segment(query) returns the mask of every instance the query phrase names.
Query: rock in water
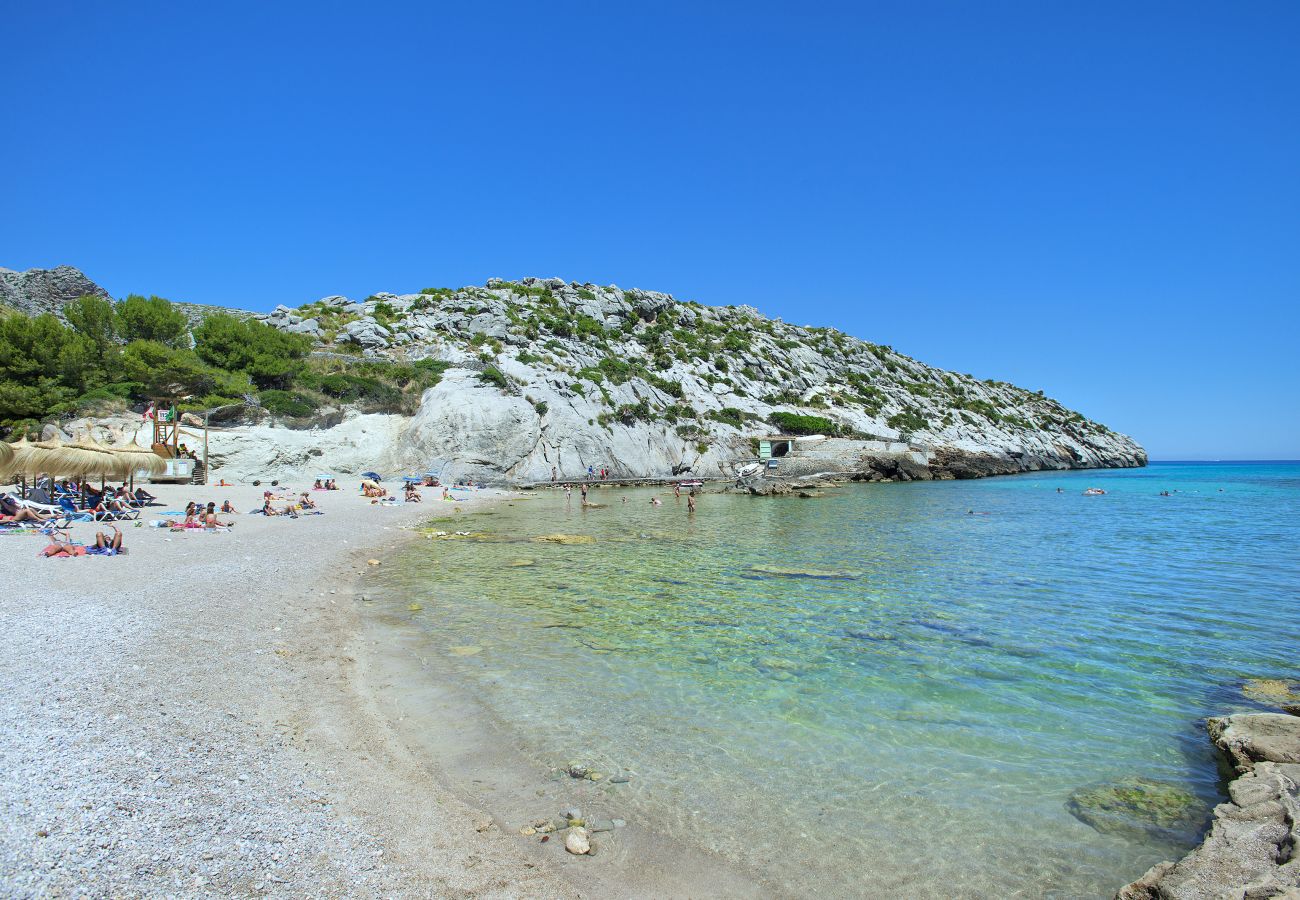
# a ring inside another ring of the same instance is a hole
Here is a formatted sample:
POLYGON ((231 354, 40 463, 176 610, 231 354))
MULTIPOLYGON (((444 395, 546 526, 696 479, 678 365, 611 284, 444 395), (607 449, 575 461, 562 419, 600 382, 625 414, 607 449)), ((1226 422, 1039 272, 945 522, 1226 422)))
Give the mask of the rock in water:
POLYGON ((1230 759, 1239 772, 1247 772, 1256 762, 1268 762, 1286 764, 1300 764, 1300 718, 1285 714, 1264 713, 1260 714, 1241 714, 1207 720, 1207 729, 1211 738, 1230 759))
POLYGON ((1245 682, 1242 688, 1242 693, 1248 698, 1257 702, 1280 707, 1300 703, 1300 682, 1277 679, 1250 679, 1245 682))
POLYGON ((588 544, 595 543, 595 538, 589 535, 550 534, 539 536, 533 539, 535 542, 548 543, 554 543, 564 545, 569 545, 588 544))
POLYGON ((1072 793, 1066 805, 1072 815, 1100 832, 1120 835, 1141 839, 1149 835, 1174 839, 1188 839, 1202 825, 1208 814, 1208 809, 1193 793, 1175 784, 1133 776, 1114 782, 1085 786, 1072 793))
POLYGON ((589 853, 591 848, 585 829, 581 827, 575 827, 569 831, 566 837, 565 846, 567 851, 576 855, 585 855, 589 853))
POLYGON ((1300 720, 1279 714, 1241 714, 1207 720, 1207 730, 1216 746, 1233 760, 1238 775, 1228 786, 1230 800, 1215 807, 1212 823, 1199 846, 1178 862, 1162 862, 1116 893, 1117 900, 1196 900, 1200 898, 1300 898, 1300 872, 1294 847, 1300 816, 1300 763, 1300 720))

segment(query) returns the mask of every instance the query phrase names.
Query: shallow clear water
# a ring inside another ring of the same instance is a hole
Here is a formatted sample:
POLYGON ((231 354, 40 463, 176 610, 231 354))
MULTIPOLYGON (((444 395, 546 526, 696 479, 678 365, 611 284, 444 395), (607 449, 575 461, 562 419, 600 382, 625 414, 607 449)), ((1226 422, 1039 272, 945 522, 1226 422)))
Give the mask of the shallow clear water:
POLYGON ((978 481, 847 486, 813 499, 704 495, 693 518, 670 493, 613 489, 592 492, 604 509, 585 510, 552 491, 443 528, 483 532, 487 540, 424 541, 383 572, 381 605, 424 629, 436 663, 429 677, 452 677, 510 723, 536 757, 560 764, 579 757, 636 777, 609 793, 633 817, 758 867, 781 885, 842 895, 1101 897, 1195 842, 1203 819, 1161 830, 1101 833, 1070 814, 1066 801, 1081 786, 1135 775, 1186 787, 1209 807, 1219 799, 1218 773, 1199 719, 1254 705, 1240 693, 1244 679, 1298 677, 1300 464, 1155 464, 1144 470, 1036 474, 978 481), (594 544, 533 543, 534 536, 557 533, 594 536, 594 544), (1107 489, 1106 496, 1081 496, 1092 484, 1107 489))

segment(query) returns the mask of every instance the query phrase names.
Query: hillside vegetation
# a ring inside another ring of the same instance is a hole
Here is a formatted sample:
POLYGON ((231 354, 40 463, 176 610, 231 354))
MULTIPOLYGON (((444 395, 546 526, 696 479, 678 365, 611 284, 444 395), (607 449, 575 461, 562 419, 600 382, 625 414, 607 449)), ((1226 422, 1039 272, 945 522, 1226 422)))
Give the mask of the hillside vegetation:
POLYGON ((40 315, 12 314, 0 321, 0 426, 19 434, 51 420, 119 412, 157 398, 175 398, 183 409, 213 412, 213 421, 281 424, 297 428, 334 425, 350 410, 401 414, 400 435, 373 449, 399 467, 442 466, 477 477, 527 481, 583 472, 592 464, 637 477, 672 471, 727 473, 736 462, 752 455, 762 434, 823 435, 832 439, 817 458, 839 471, 874 470, 883 477, 959 477, 1043 468, 1144 465, 1141 446, 1036 391, 930 367, 887 346, 856 339, 835 329, 798 326, 764 316, 749 306, 712 307, 651 291, 533 278, 401 295, 382 293, 357 301, 337 295, 263 316, 133 295, 115 304, 74 268, 11 274, 4 285, 8 306, 40 315), (95 291, 65 302, 58 293, 67 284, 95 291), (36 300, 21 293, 32 284, 42 289, 36 300))
POLYGON ((372 411, 413 413, 423 389, 435 384, 444 365, 434 360, 402 365, 308 357, 314 343, 306 336, 286 333, 259 322, 218 311, 202 317, 194 328, 186 310, 161 298, 132 295, 117 303, 88 294, 61 306, 62 320, 49 312, 32 317, 12 312, 0 318, 0 427, 13 437, 38 431, 43 422, 89 415, 107 415, 160 398, 176 398, 182 410, 199 411, 240 404, 291 417, 310 417, 323 408, 346 404, 372 411))

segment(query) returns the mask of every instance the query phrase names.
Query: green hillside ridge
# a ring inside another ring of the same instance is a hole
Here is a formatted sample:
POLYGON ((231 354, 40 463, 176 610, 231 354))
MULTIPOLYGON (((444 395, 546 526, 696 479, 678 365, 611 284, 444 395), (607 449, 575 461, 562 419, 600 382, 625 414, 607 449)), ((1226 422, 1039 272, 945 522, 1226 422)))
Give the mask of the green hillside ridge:
POLYGON ((1146 457, 1138 445, 1044 395, 1001 382, 935 369, 885 346, 857 339, 835 329, 795 326, 743 306, 712 307, 650 291, 527 277, 461 288, 429 288, 412 295, 377 294, 358 302, 336 296, 263 315, 132 295, 117 303, 85 295, 39 316, 7 315, 0 323, 0 426, 14 435, 33 431, 46 421, 118 413, 157 397, 176 397, 188 411, 220 410, 229 421, 260 417, 302 428, 346 409, 412 415, 421 409, 422 395, 450 369, 472 372, 479 390, 528 401, 542 430, 552 421, 611 433, 618 428, 667 433, 698 455, 764 432, 906 442, 923 447, 991 448, 1014 458, 1027 451, 1047 465, 1142 465, 1146 457))

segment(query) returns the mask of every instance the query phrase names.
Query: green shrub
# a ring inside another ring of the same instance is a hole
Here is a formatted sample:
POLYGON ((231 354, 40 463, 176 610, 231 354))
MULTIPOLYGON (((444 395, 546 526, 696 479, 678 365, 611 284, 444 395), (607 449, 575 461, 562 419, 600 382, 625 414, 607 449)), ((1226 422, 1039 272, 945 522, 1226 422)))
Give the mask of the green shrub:
POLYGON ((148 298, 138 295, 130 295, 115 307, 115 323, 117 334, 125 341, 143 340, 156 342, 175 349, 188 347, 187 329, 188 321, 184 314, 174 308, 168 300, 154 296, 148 298))
POLYGON ((304 368, 303 359, 311 349, 311 339, 304 335, 290 334, 253 320, 242 320, 226 314, 211 315, 194 331, 195 351, 203 361, 221 368, 246 373, 260 389, 288 389, 304 368))
POLYGON ((769 422, 785 434, 798 435, 811 435, 818 434, 833 436, 839 433, 840 429, 832 420, 821 417, 794 413, 786 411, 773 412, 769 417, 769 422))
POLYGON ((510 380, 496 365, 487 365, 484 370, 477 375, 478 380, 486 384, 490 384, 495 386, 502 390, 508 390, 510 386, 510 380))
POLYGON ((712 410, 705 414, 708 418, 738 429, 742 428, 747 420, 754 418, 753 415, 732 407, 725 407, 719 410, 712 410))
POLYGON ((302 418, 310 416, 315 412, 316 406, 310 397, 300 393, 272 389, 259 392, 259 400, 263 408, 275 415, 302 418))
POLYGON ((908 409, 890 416, 886 421, 890 427, 906 434, 930 429, 929 421, 913 409, 908 409))

